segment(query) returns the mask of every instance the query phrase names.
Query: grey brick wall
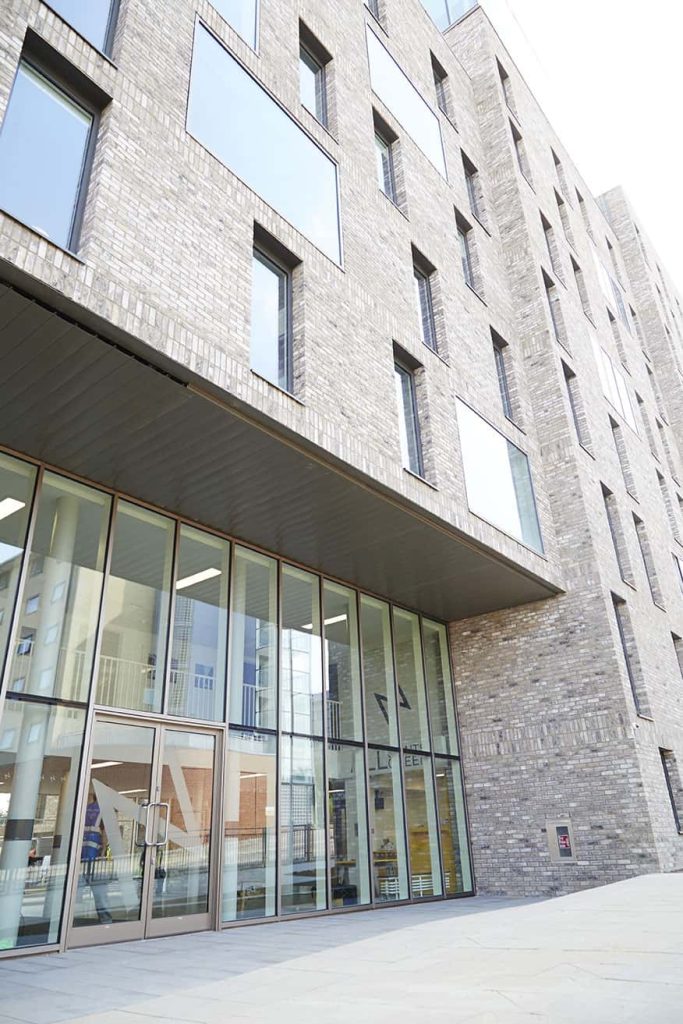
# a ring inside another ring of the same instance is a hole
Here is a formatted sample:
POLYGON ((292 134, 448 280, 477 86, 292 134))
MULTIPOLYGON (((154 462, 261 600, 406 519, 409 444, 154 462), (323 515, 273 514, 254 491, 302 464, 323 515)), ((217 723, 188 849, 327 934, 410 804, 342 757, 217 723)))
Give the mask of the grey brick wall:
POLYGON ((0 270, 3 260, 199 374, 242 402, 343 460, 529 571, 558 582, 567 592, 558 599, 451 624, 476 876, 482 890, 515 893, 556 893, 647 870, 683 867, 683 840, 674 829, 657 748, 673 749, 683 763, 683 684, 670 633, 683 636, 683 601, 673 566, 672 516, 680 518, 676 470, 683 417, 680 374, 670 374, 683 323, 672 283, 656 271, 662 302, 640 251, 628 205, 618 193, 596 203, 483 13, 476 9, 442 37, 417 0, 385 0, 383 32, 359 0, 333 4, 302 0, 269 0, 261 5, 259 51, 255 54, 205 0, 121 0, 111 61, 100 55, 39 0, 12 0, 0 10, 0 116, 4 113, 26 30, 30 27, 113 98, 101 117, 78 255, 68 254, 0 211, 0 270), (185 120, 195 18, 199 16, 339 165, 344 266, 337 267, 187 133, 185 120), (468 402, 529 455, 545 547, 541 557, 468 511, 455 413, 456 396, 468 402), (301 259, 295 289, 295 398, 286 395, 250 372, 251 243, 255 221, 301 259), (445 182, 370 88, 364 23, 372 26, 428 102, 436 109, 430 53, 446 70, 453 121, 439 113, 450 180, 445 182), (393 375, 393 341, 421 363, 419 398, 427 483, 401 469, 393 375), (643 427, 638 437, 607 404, 599 382, 592 335, 625 371, 659 442, 658 416, 671 451, 654 459, 643 427), (329 133, 299 103, 298 62, 299 17, 332 55, 329 133), (613 247, 626 302, 636 310, 644 339, 611 325, 576 192, 578 186, 601 258, 609 266, 606 238, 613 247), (437 268, 441 351, 437 356, 421 342, 413 290, 411 245, 437 268), (372 107, 399 136, 404 209, 396 209, 376 187, 372 107), (612 609, 612 591, 626 600, 649 718, 636 715, 612 609), (455 209, 471 220, 483 295, 476 295, 462 279, 455 227, 455 209), (554 276, 541 226, 541 213, 552 224, 565 347, 553 337, 542 274, 554 276), (503 416, 491 343, 491 327, 508 343, 517 422, 503 416), (634 581, 626 584, 619 574, 604 510, 601 483, 615 495, 634 581), (577 863, 551 864, 545 829, 548 819, 572 819, 577 863), (633 525, 634 512, 645 525, 661 591, 660 608, 652 601, 633 525), (575 373, 589 445, 579 446, 566 393, 562 361, 575 373), (486 225, 471 217, 461 152, 479 169, 486 225), (533 186, 519 175, 509 121, 523 135, 533 186), (626 489, 609 416, 618 423, 635 499, 626 489), (571 258, 581 267, 594 324, 588 321, 574 279, 571 258), (517 115, 505 105, 495 57, 509 73, 517 115), (666 410, 658 409, 641 344, 646 346, 666 410), (663 502, 657 470, 665 477, 672 507, 663 502), (564 181, 559 180, 551 151, 561 159, 564 181))

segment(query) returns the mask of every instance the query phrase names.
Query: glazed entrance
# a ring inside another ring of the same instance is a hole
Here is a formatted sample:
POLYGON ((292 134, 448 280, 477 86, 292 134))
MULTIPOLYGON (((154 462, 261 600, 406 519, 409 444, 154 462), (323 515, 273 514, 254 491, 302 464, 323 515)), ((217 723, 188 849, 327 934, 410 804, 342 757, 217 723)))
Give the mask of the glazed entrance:
POLYGON ((69 942, 71 946, 139 938, 209 928, 215 919, 214 822, 217 736, 206 732, 98 717, 95 722, 81 823, 76 842, 79 857, 69 942))
POLYGON ((0 950, 79 945, 272 917, 464 894, 472 889, 446 625, 147 506, 26 460, 0 453, 0 657, 4 666, 0 715, 0 950))

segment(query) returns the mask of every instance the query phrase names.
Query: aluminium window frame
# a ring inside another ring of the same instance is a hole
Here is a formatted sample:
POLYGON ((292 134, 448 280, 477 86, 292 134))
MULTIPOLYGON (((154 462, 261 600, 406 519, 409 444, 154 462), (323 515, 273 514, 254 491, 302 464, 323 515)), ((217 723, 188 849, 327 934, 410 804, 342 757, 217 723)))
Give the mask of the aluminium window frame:
MULTIPOLYGON (((47 7, 57 17, 90 46, 97 52, 113 63, 112 52, 120 10, 121 0, 110 0, 109 14, 102 45, 99 46, 82 33, 54 4, 52 0, 42 0, 43 5, 47 7)), ((259 0, 255 0, 257 8, 259 0)))
MULTIPOLYGON (((403 464, 403 469, 424 480, 424 457, 417 400, 415 373, 419 366, 415 364, 411 367, 406 360, 401 358, 401 353, 395 346, 393 355, 394 373, 403 379, 408 378, 410 382, 410 398, 412 415, 414 427, 414 437, 417 460, 417 464, 415 467, 403 464)), ((406 420, 407 411, 404 399, 402 400, 399 412, 403 419, 403 425, 408 439, 409 437, 406 420)), ((410 447, 407 443, 408 453, 410 447)))
MULTIPOLYGON (((284 336, 278 336, 278 382, 272 381, 266 378, 251 365, 250 370, 290 396, 294 397, 293 386, 293 299, 292 278, 293 268, 277 258, 268 247, 261 241, 260 237, 255 237, 252 244, 252 266, 254 260, 258 260, 261 264, 284 280, 284 336)), ((252 302, 253 300, 253 280, 252 282, 252 302)))
POLYGON ((60 68, 61 64, 68 65, 63 57, 41 40, 38 47, 33 47, 33 33, 28 30, 24 46, 17 62, 2 124, 9 109, 19 73, 22 65, 27 66, 31 72, 41 78, 53 89, 90 118, 90 126, 84 147, 75 200, 72 211, 68 238, 66 243, 57 242, 4 207, 0 209, 14 220, 24 225, 35 234, 57 248, 77 257, 91 175, 105 94, 96 99, 92 96, 88 97, 75 78, 86 77, 74 67, 74 76, 64 73, 67 68, 60 68), (55 60, 50 59, 54 51, 55 60))
POLYGON ((377 187, 394 206, 399 207, 394 148, 397 138, 392 132, 391 135, 383 123, 373 111, 373 121, 375 156, 376 163, 381 144, 383 158, 386 153, 386 172, 384 157, 382 161, 383 170, 381 183, 378 172, 377 175, 377 187), (386 189, 387 179, 390 187, 390 193, 386 189))

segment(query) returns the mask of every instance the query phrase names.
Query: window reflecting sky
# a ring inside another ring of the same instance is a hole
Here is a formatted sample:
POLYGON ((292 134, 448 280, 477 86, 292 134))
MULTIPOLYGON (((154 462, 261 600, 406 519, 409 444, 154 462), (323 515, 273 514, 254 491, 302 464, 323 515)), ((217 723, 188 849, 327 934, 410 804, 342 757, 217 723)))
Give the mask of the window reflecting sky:
POLYGON ((367 26, 366 31, 372 89, 388 108, 443 177, 447 177, 440 126, 437 116, 373 32, 367 26))
POLYGON ((211 4, 219 13, 252 48, 256 49, 257 31, 257 20, 258 0, 211 0, 211 4))
POLYGON ((469 510, 507 533, 539 551, 543 550, 535 507, 527 456, 463 402, 457 401, 458 420, 469 510))
POLYGON ((270 205, 335 262, 339 263, 341 258, 338 219, 337 177, 336 165, 297 125, 206 29, 198 25, 195 37, 187 121, 188 131, 270 205))
POLYGON ((23 61, 19 67, 0 135, 0 205, 23 222, 47 236, 58 245, 69 249, 84 160, 92 117, 23 61))
POLYGON ((104 51, 110 16, 112 0, 49 0, 49 5, 81 35, 99 49, 104 51))

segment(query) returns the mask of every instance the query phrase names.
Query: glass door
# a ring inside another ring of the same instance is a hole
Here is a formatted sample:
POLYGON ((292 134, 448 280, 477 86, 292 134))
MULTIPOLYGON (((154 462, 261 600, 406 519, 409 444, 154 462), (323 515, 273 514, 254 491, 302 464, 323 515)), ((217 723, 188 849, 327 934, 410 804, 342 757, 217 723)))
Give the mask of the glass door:
POLYGON ((211 928, 215 914, 213 850, 216 766, 218 738, 215 733, 99 716, 95 721, 85 801, 82 818, 69 945, 78 946, 211 928))

